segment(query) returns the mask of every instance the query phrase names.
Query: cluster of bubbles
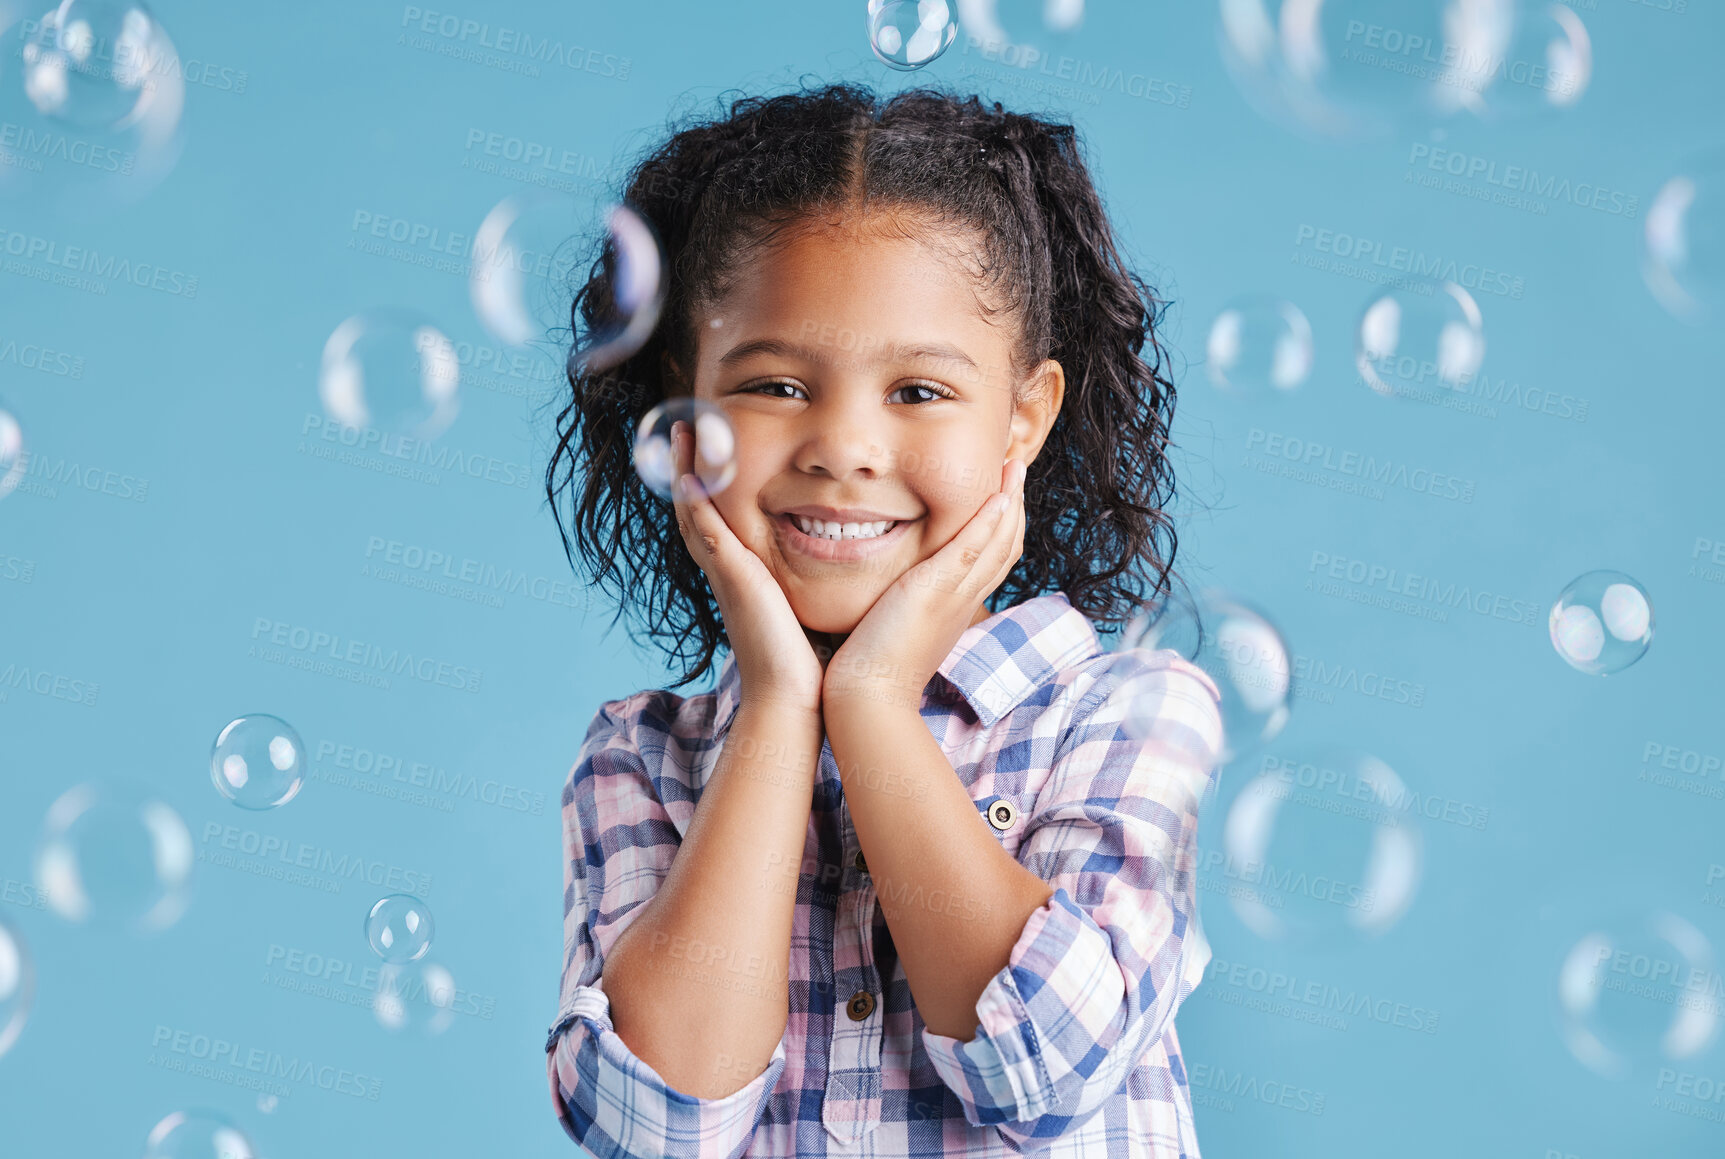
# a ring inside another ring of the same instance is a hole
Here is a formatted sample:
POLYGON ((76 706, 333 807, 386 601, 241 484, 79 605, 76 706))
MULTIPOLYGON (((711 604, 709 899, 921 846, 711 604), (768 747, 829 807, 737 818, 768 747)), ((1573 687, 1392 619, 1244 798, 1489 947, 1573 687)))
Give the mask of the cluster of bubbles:
POLYGON ((0 118, 20 129, 0 145, 0 196, 31 200, 47 208, 104 209, 132 202, 158 184, 176 162, 183 145, 182 119, 185 97, 185 70, 169 35, 149 7, 134 0, 62 0, 44 11, 0 4, 0 118), (44 158, 20 151, 45 138, 66 143, 44 158))
POLYGON ((426 902, 412 895, 399 893, 382 897, 368 912, 365 923, 365 935, 373 952, 384 962, 372 1002, 373 1015, 381 1026, 392 1032, 414 1031, 430 1036, 440 1034, 454 1022, 456 985, 448 969, 427 959, 434 935, 434 920, 426 902))
MULTIPOLYGON (((376 307, 348 317, 327 338, 317 381, 325 414, 348 428, 433 440, 449 428, 459 412, 462 353, 433 319, 415 308, 376 307)), ((507 196, 486 215, 475 233, 469 260, 469 295, 479 324, 506 348, 540 352, 542 344, 567 331, 572 337, 577 321, 570 310, 582 271, 577 240, 592 208, 569 196, 547 193, 507 196)), ((605 214, 600 263, 605 278, 588 302, 565 362, 569 374, 597 373, 616 366, 642 347, 659 321, 666 286, 660 246, 648 222, 629 206, 613 206, 605 214)))
POLYGON ((1592 53, 1588 31, 1573 10, 1550 0, 1220 0, 1220 34, 1223 59, 1245 96, 1264 114, 1314 136, 1336 139, 1368 139, 1423 126, 1459 113, 1495 118, 1568 108, 1581 99, 1591 81, 1592 53))
MULTIPOLYGON (((1409 397, 1425 390, 1470 391, 1485 357, 1484 318, 1474 297, 1454 281, 1413 277, 1374 292, 1363 308, 1355 332, 1355 365, 1362 383, 1384 397, 1409 397)), ((1245 398, 1291 393, 1309 379, 1315 356, 1312 327, 1297 305, 1271 295, 1248 295, 1229 301, 1213 320, 1208 333, 1206 367, 1212 383, 1223 392, 1245 398)))

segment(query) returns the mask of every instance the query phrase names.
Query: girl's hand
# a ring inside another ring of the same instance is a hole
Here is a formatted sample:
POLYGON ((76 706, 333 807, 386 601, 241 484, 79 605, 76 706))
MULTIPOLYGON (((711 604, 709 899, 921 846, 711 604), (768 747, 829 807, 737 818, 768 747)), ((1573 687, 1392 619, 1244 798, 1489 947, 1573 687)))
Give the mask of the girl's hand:
POLYGON ((1022 554, 1026 519, 1023 501, 1024 462, 1013 458, 1004 466, 1002 490, 989 498, 948 544, 901 576, 873 605, 828 663, 823 688, 823 704, 831 705, 849 697, 919 708, 925 687, 991 592, 1005 579, 1022 554))
POLYGON ((741 698, 746 703, 774 702, 814 712, 820 711, 824 667, 774 576, 759 557, 736 537, 693 472, 694 434, 691 423, 680 420, 672 424, 672 446, 678 477, 672 491, 677 525, 691 556, 708 578, 716 598, 741 678, 741 698))

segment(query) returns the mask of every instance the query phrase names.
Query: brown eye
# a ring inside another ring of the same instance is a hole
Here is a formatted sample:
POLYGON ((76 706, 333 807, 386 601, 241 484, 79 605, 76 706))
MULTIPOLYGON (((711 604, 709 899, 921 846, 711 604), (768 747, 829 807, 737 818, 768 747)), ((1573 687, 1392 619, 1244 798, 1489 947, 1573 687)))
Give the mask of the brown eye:
POLYGON ((915 398, 909 400, 915 402, 926 402, 953 397, 950 393, 941 388, 929 383, 910 383, 898 388, 894 393, 901 393, 905 391, 922 391, 929 397, 915 398))
MULTIPOLYGON (((744 388, 738 393, 764 393, 775 388, 787 390, 801 390, 796 384, 783 381, 769 381, 771 382, 758 383, 744 388)), ((767 397, 782 398, 792 398, 796 396, 781 394, 768 394, 767 397)))

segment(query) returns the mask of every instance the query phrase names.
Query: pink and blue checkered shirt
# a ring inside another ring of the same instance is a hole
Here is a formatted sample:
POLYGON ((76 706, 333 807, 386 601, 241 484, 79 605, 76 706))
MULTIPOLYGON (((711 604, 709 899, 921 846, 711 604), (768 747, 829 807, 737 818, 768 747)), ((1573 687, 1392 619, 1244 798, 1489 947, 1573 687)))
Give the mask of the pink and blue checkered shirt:
POLYGON ((1206 674, 1171 650, 1104 651, 1090 621, 1059 592, 1031 599, 968 627, 926 688, 920 713, 981 812, 1005 798, 1018 817, 998 838, 1019 863, 1055 887, 977 1002, 978 1030, 970 1042, 929 1032, 916 1009, 868 874, 852 862, 859 849, 830 747, 823 744, 796 903, 787 1028, 764 1072, 730 1096, 705 1100, 672 1089, 615 1034, 601 980, 604 957, 667 875, 739 703, 735 657, 724 659, 716 690, 686 698, 657 690, 606 703, 593 720, 562 796, 565 873, 564 965, 560 1009, 546 1042, 550 1094, 567 1133, 598 1158, 869 1155, 870 1159, 1037 1154, 1055 1159, 1195 1159, 1199 1154, 1174 1014, 1200 981, 1210 953, 1193 923, 1197 817, 1222 741, 1218 690, 1206 674), (857 990, 880 996, 867 1018, 854 1022, 845 1004, 857 990))

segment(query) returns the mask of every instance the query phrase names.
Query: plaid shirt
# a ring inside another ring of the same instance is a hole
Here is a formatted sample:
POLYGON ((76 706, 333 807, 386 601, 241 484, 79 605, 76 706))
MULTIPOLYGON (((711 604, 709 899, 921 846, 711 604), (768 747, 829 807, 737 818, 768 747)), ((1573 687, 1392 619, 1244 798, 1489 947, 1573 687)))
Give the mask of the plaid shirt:
POLYGON ((972 1042, 928 1031, 914 1004, 868 874, 852 861, 859 850, 830 746, 823 743, 795 908, 787 1028, 764 1072, 726 1098, 702 1099, 672 1089, 615 1034, 601 980, 603 958, 667 875, 739 703, 735 657, 725 658, 715 691, 686 698, 657 690, 606 703, 593 720, 562 796, 565 874, 564 964, 560 1010, 545 1043, 552 1101, 570 1137, 599 1158, 870 1155, 871 1159, 1037 1154, 1051 1157, 1197 1159, 1188 1079, 1174 1028, 1175 1010, 1198 984, 1211 954, 1193 927, 1197 813, 1222 744, 1219 693, 1207 675, 1169 650, 1105 651, 1088 619, 1056 592, 1025 601, 967 628, 924 691, 921 715, 983 815, 1002 798, 1016 806, 1016 821, 995 835, 1018 862, 1056 888, 1052 897, 1030 916, 1004 967, 981 992, 972 1042), (845 1008, 854 993, 880 997, 860 1022, 845 1008))

